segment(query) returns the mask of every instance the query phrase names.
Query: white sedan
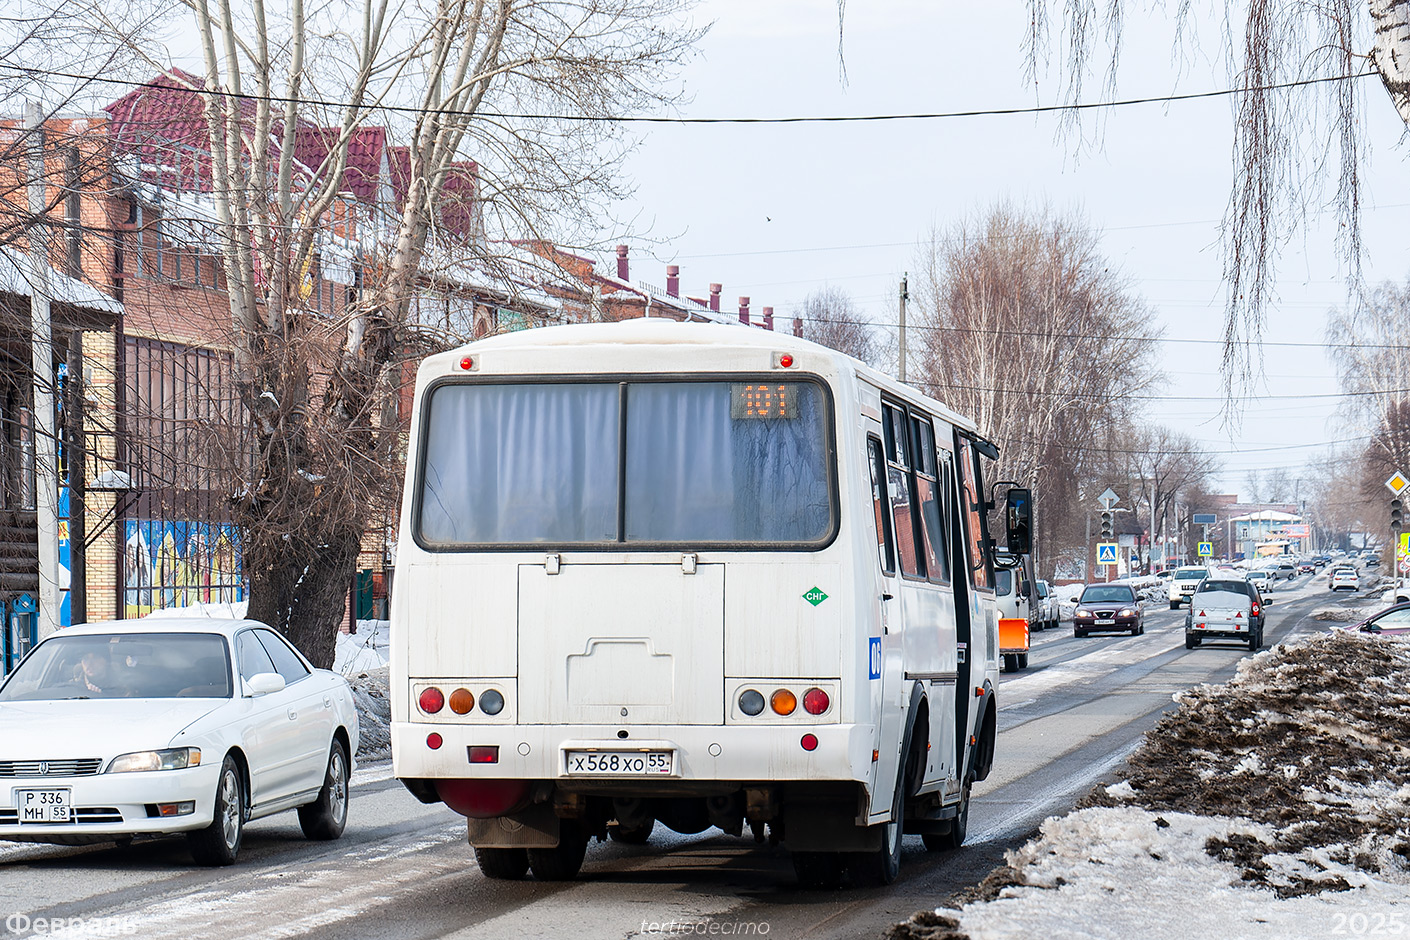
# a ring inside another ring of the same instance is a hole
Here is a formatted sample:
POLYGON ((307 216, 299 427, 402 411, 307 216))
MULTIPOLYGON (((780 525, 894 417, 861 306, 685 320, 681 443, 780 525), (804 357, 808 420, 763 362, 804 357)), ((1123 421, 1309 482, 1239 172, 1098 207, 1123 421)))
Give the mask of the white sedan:
POLYGON ((259 622, 172 618, 96 623, 63 629, 38 644, 0 687, 0 839, 74 844, 185 832, 193 858, 202 865, 225 865, 236 861, 245 822, 296 807, 303 833, 311 839, 338 839, 346 823, 349 780, 360 731, 352 693, 343 677, 314 667, 274 630, 259 622))

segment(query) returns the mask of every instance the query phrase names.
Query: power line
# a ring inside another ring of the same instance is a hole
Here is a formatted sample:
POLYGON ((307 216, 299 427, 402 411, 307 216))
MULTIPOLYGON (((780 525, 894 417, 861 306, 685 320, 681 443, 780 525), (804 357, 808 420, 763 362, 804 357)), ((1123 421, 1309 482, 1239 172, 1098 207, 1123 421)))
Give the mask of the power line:
MULTIPOLYGON (((764 117, 679 117, 640 115, 584 115, 478 111, 471 112, 382 104, 361 105, 360 110, 420 115, 434 114, 464 118, 477 117, 500 120, 541 120, 595 123, 702 125, 733 124, 777 125, 782 124, 879 122, 1058 113, 1215 98, 1247 93, 1285 90, 1376 76, 1378 72, 1370 70, 1361 73, 1305 79, 1249 87, 1092 102, 940 112, 918 112, 868 115, 839 115, 764 117)), ((45 76, 98 84, 106 84, 137 88, 152 87, 151 83, 1 63, 0 69, 36 77, 45 76)), ((349 103, 323 99, 245 93, 237 94, 202 88, 188 88, 193 93, 285 105, 292 103, 329 108, 346 108, 349 103)))
MULTIPOLYGON (((1226 402, 1226 396, 1142 395, 1114 395, 1103 393, 1086 393, 1075 391, 1043 391, 1018 387, 1009 388, 987 387, 966 384, 923 382, 911 380, 908 384, 922 388, 945 389, 1008 393, 1030 397, 1036 396, 1101 400, 1121 399, 1131 401, 1158 401, 1163 402, 1196 401, 1226 402)), ((1410 395, 1410 388, 1401 388, 1376 391, 1294 395, 1259 395, 1257 400, 1291 400, 1334 399, 1383 395, 1410 395)))

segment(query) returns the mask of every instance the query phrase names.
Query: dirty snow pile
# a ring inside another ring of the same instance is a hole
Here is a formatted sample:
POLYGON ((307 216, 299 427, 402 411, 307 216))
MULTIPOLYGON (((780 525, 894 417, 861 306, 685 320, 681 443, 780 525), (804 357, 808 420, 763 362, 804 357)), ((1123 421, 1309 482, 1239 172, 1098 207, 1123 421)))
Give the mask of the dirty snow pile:
POLYGON ((389 668, 384 667, 346 676, 353 692, 359 720, 360 740, 356 755, 358 762, 390 758, 390 736, 391 710, 388 696, 389 682, 389 668))
POLYGON ((1402 934, 1410 927, 1410 642, 1338 632, 1279 647, 1244 660, 1229 684, 1200 686, 1175 696, 1180 706, 1160 722, 1128 762, 1125 781, 1094 791, 1074 813, 1045 821, 1040 837, 1006 856, 1008 864, 990 875, 963 909, 922 912, 890 931, 894 938, 1133 937, 1157 940, 1191 937, 1289 938, 1343 935, 1402 934))

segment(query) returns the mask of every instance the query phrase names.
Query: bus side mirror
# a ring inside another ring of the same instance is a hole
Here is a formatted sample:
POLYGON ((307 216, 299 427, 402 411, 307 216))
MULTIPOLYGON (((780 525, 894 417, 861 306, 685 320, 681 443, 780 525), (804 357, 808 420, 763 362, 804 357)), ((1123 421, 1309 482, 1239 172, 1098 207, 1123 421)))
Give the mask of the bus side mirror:
POLYGON ((1028 580, 1023 580, 1020 585, 1020 593, 1025 597, 1031 596, 1032 592, 1031 584, 1028 580))
POLYGON ((1021 555, 1030 553, 1032 548, 1031 528, 1032 524, 1032 493, 1028 488, 1014 488, 1008 490, 1006 498, 1006 523, 1007 547, 1010 554, 1021 555))

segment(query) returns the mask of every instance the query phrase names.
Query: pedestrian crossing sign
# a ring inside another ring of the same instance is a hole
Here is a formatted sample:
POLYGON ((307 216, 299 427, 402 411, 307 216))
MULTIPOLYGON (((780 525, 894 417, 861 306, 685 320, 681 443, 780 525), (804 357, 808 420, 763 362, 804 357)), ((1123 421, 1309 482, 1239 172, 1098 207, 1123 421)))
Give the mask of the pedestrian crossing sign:
POLYGON ((1102 565, 1113 565, 1117 564, 1118 558, 1118 543, 1098 543, 1097 548, 1097 564, 1102 565))
POLYGON ((1204 558, 1212 557, 1212 542, 1200 542, 1198 545, 1198 556, 1204 558))

